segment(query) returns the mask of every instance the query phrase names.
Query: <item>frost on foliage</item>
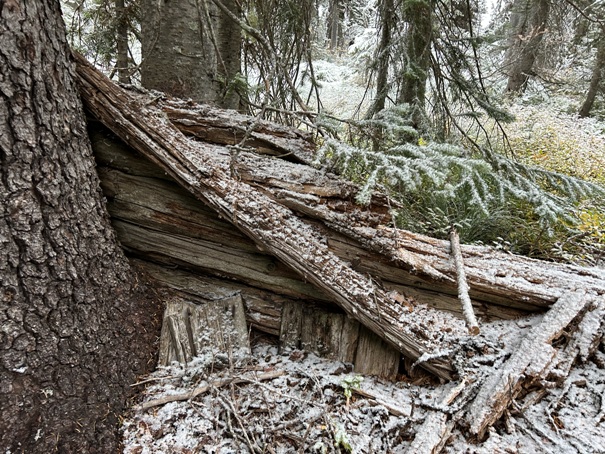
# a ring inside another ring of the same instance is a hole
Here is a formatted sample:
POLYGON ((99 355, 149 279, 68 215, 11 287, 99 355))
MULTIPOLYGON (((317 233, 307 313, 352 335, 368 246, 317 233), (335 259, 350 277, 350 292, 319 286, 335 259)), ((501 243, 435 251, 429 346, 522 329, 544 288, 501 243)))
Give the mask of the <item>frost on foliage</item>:
POLYGON ((560 219, 570 219, 577 203, 588 198, 602 199, 605 194, 604 188, 596 184, 519 162, 483 149, 483 155, 473 154, 461 147, 450 144, 426 143, 413 128, 407 125, 405 119, 396 115, 385 114, 380 118, 367 123, 360 122, 356 125, 361 128, 369 128, 380 132, 384 149, 370 150, 366 143, 353 145, 331 138, 326 139, 317 156, 315 164, 329 164, 335 166, 343 173, 360 182, 361 188, 356 200, 363 205, 369 203, 373 192, 377 187, 386 187, 399 194, 410 195, 428 190, 436 195, 451 200, 464 199, 488 216, 493 207, 503 206, 510 201, 526 202, 530 205, 545 227, 550 227, 560 219), (420 145, 409 143, 412 139, 420 145))

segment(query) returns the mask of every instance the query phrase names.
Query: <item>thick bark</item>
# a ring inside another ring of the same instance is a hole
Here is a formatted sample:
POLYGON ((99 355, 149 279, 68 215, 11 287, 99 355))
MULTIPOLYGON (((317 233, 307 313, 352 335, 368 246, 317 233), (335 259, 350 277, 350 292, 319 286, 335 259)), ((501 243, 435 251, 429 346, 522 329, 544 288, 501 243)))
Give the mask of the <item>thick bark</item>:
POLYGON ((36 453, 63 452, 113 452, 117 447, 118 414, 123 410, 135 374, 144 372, 156 334, 149 320, 152 310, 146 315, 130 296, 132 275, 126 259, 117 244, 105 210, 84 121, 84 115, 73 80, 74 72, 67 58, 68 50, 58 1, 25 2, 4 1, 0 6, 0 181, 0 451, 36 453), (144 334, 141 324, 149 330, 144 334))
POLYGON ((506 92, 519 93, 524 91, 529 79, 534 73, 533 68, 542 39, 547 30, 546 25, 550 10, 550 0, 514 0, 510 21, 510 38, 505 60, 505 71, 508 75, 506 92))
MULTIPOLYGON (((240 53, 241 39, 239 27, 235 24, 209 0, 181 0, 177 1, 159 0, 144 0, 142 4, 143 18, 141 22, 143 62, 141 66, 142 82, 145 87, 159 90, 180 97, 234 109, 239 108, 239 97, 233 89, 232 81, 240 71, 240 53)), ((238 16, 238 4, 233 0, 225 1, 225 6, 238 16)))
POLYGON ((604 90, 605 70, 605 26, 604 26, 601 33, 600 40, 598 45, 591 79, 586 97, 584 102, 580 109, 579 114, 580 117, 585 117, 589 116, 598 92, 604 90))

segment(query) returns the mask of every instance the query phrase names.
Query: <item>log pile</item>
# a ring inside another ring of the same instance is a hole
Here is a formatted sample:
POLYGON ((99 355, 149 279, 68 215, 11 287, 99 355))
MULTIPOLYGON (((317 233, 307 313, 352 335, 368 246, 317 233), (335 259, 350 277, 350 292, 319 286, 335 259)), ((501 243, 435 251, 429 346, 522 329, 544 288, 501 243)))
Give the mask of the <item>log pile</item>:
POLYGON ((452 255, 451 243, 391 227, 388 199, 378 193, 367 208, 355 205, 356 186, 307 166, 313 151, 312 141, 303 133, 227 112, 141 93, 128 92, 113 84, 79 56, 75 56, 82 99, 92 116, 125 143, 120 145, 99 127, 91 131, 103 187, 118 236, 127 251, 153 276, 191 301, 202 304, 239 295, 245 308, 248 325, 278 337, 284 347, 308 348, 356 365, 360 371, 394 377, 399 369, 399 352, 405 357, 409 371, 421 367, 443 381, 457 380, 453 390, 445 387, 423 429, 432 436, 418 436, 416 452, 438 452, 454 428, 461 428, 473 436, 482 439, 518 397, 562 384, 576 360, 585 361, 601 343, 605 313, 605 272, 504 254, 485 247, 460 245, 452 255), (493 340, 470 336, 461 317, 464 311, 476 335, 485 321, 515 319, 530 314, 545 313, 543 320, 526 332, 513 351, 493 340), (458 299, 459 287, 467 291, 465 309, 458 299), (375 357, 381 357, 374 366, 363 369, 375 357), (465 279, 460 283, 462 262, 465 279))

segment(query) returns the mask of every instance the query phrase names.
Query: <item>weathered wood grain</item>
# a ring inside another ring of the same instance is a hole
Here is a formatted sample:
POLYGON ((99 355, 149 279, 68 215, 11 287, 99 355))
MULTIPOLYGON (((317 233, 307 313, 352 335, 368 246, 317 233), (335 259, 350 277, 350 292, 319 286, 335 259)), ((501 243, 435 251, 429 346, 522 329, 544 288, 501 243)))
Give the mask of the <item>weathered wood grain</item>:
POLYGON ((242 352, 249 354, 250 346, 242 298, 240 294, 210 301, 203 304, 198 304, 178 298, 168 301, 164 314, 160 341, 158 366, 168 366, 174 361, 186 364, 195 357, 207 354, 217 357, 222 354, 227 358, 239 357, 242 352))
MULTIPOLYGON (((149 158, 208 206, 227 219, 256 243, 258 247, 280 259, 307 280, 326 293, 349 314, 411 358, 417 358, 443 346, 430 343, 431 335, 421 338, 417 333, 426 329, 410 316, 406 307, 391 299, 380 285, 356 271, 329 250, 323 237, 317 230, 294 215, 290 210, 238 179, 214 160, 214 147, 200 143, 195 146, 173 127, 169 121, 115 86, 81 57, 76 57, 80 91, 89 110, 128 144, 149 158)), ((445 379, 451 379, 454 368, 446 357, 424 362, 423 367, 445 379)))

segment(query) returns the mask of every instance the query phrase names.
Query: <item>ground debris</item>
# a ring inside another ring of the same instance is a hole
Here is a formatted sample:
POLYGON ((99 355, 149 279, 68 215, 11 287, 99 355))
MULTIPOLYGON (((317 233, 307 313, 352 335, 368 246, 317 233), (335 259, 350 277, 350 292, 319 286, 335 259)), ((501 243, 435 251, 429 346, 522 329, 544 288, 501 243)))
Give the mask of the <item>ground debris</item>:
MULTIPOLYGON (((602 343, 590 358, 577 364, 561 386, 530 392, 514 401, 502 418, 490 428, 484 440, 471 436, 462 419, 468 400, 473 398, 476 383, 471 380, 439 384, 437 380, 416 384, 405 380, 393 383, 352 373, 350 364, 327 360, 299 350, 285 350, 280 353, 275 345, 265 339, 254 343, 251 354, 234 359, 230 367, 216 368, 212 355, 196 358, 188 364, 159 368, 154 374, 141 380, 147 387, 124 420, 122 429, 125 454, 180 453, 285 453, 298 452, 406 453, 421 445, 427 452, 518 453, 530 452, 543 453, 558 452, 605 453, 605 355, 602 343)), ((519 323, 525 332, 541 323, 541 319, 489 324, 480 336, 468 340, 498 350, 496 338, 508 346, 491 360, 498 365, 510 356, 504 350, 515 351, 515 344, 507 339, 515 333, 519 336, 519 323)), ((467 377, 480 376, 482 369, 491 369, 496 364, 475 362, 470 358, 467 377)))

